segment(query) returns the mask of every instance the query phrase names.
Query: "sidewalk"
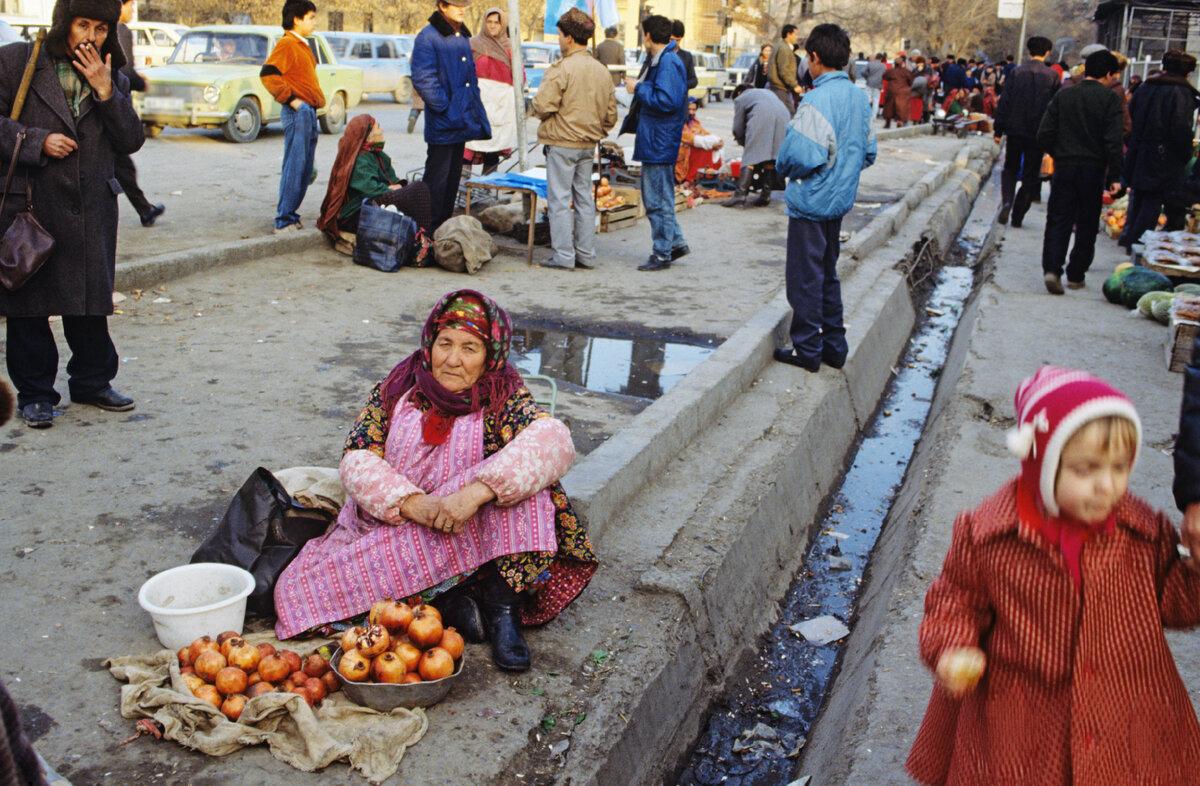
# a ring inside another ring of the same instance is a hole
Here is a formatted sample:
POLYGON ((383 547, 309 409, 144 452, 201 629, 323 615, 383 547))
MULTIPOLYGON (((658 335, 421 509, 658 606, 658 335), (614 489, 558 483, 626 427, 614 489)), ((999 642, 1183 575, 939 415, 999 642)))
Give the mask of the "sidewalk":
MULTIPOLYGON (((1018 383, 1044 363, 1079 367, 1106 377, 1134 398, 1144 424, 1144 443, 1130 489, 1179 520, 1170 495, 1173 472, 1171 451, 1178 424, 1182 376, 1167 372, 1162 347, 1166 329, 1105 302, 1099 286, 1123 257, 1114 241, 1101 235, 1086 290, 1055 298, 1044 291, 1040 264, 1045 205, 1035 205, 1021 229, 1002 228, 1002 245, 994 259, 995 271, 978 293, 975 312, 965 315, 952 355, 966 356, 960 380, 930 424, 922 449, 928 462, 909 467, 909 484, 924 484, 911 504, 911 517, 893 518, 874 557, 859 618, 829 704, 813 735, 798 773, 813 775, 812 784, 910 784, 903 767, 928 699, 932 678, 918 658, 916 640, 926 588, 939 572, 957 511, 972 508, 1017 471, 1017 464, 1005 448, 1005 433, 1013 421, 1012 397, 1018 383), (842 730, 822 733, 822 727, 842 730)), ((1168 635, 1185 684, 1192 686, 1193 702, 1200 693, 1200 639, 1187 632, 1168 635)))

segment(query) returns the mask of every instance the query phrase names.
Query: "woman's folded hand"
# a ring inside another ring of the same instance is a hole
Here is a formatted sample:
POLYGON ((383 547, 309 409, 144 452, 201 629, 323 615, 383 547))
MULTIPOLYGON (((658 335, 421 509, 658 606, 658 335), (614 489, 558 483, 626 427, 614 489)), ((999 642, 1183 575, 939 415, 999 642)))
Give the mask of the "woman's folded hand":
POLYGON ((407 497, 399 506, 401 514, 407 519, 426 527, 433 528, 438 516, 441 512, 441 499, 435 496, 423 494, 414 494, 407 497))
POLYGON ((460 490, 440 499, 440 510, 432 526, 434 530, 448 534, 458 534, 469 520, 473 519, 480 508, 495 498, 494 492, 482 481, 475 481, 460 490))

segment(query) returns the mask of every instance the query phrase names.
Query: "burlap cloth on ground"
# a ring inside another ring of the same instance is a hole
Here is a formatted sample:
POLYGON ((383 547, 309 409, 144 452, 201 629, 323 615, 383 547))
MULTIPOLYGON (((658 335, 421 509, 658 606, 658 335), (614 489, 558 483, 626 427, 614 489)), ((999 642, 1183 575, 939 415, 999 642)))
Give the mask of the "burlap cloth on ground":
POLYGON ((438 265, 451 272, 465 272, 473 275, 498 252, 498 247, 479 220, 473 216, 459 215, 446 220, 434 233, 434 256, 438 265))
POLYGON ((346 493, 341 483, 338 468, 314 467, 294 467, 272 473, 279 482, 298 504, 307 508, 326 511, 337 517, 345 502, 346 493))
MULTIPOLYGON (((420 740, 429 726, 424 710, 398 708, 387 714, 351 703, 339 690, 314 710, 297 694, 271 693, 249 700, 238 723, 232 722, 212 706, 192 696, 181 678, 176 653, 164 649, 152 654, 113 658, 105 663, 113 676, 127 684, 121 687, 121 716, 132 719, 151 718, 164 726, 164 737, 211 756, 224 756, 249 746, 266 743, 275 757, 302 771, 316 771, 342 759, 373 783, 381 783, 396 772, 407 748, 420 740)), ((266 634, 245 637, 254 643, 265 641, 284 647, 266 634)), ((302 646, 305 653, 315 646, 310 640, 302 646)))

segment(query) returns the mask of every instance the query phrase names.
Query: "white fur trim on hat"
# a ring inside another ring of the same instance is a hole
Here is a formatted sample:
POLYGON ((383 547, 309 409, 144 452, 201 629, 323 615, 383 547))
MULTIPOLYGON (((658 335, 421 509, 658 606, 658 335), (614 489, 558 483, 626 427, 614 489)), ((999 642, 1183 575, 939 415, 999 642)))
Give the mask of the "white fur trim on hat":
POLYGON ((1094 420, 1111 416, 1123 417, 1134 424, 1137 437, 1131 469, 1137 458, 1142 437, 1142 426, 1138 415, 1131 401, 1123 397, 1110 396, 1092 399, 1071 410, 1058 424, 1047 444, 1040 471, 1039 486, 1041 500, 1046 512, 1057 517, 1060 513, 1055 497, 1055 484, 1063 449, 1070 438, 1085 425, 1094 420))
POLYGON ((1044 410, 1038 413, 1033 419, 1009 431, 1006 437, 1006 443, 1009 450, 1018 458, 1022 460, 1029 458, 1034 454, 1036 445, 1036 437, 1038 433, 1045 433, 1049 431, 1049 423, 1044 410))

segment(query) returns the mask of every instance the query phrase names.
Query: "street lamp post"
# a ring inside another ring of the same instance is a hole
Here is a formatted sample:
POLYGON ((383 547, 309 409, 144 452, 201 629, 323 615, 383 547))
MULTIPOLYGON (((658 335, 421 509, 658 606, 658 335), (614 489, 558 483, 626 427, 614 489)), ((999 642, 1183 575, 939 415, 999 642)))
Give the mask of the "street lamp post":
POLYGON ((509 38, 513 44, 511 48, 511 63, 513 78, 514 98, 517 122, 516 126, 517 136, 518 170, 523 172, 527 169, 526 152, 526 117, 524 89, 525 83, 523 68, 523 54, 521 48, 521 33, 519 0, 508 0, 508 16, 509 38))

